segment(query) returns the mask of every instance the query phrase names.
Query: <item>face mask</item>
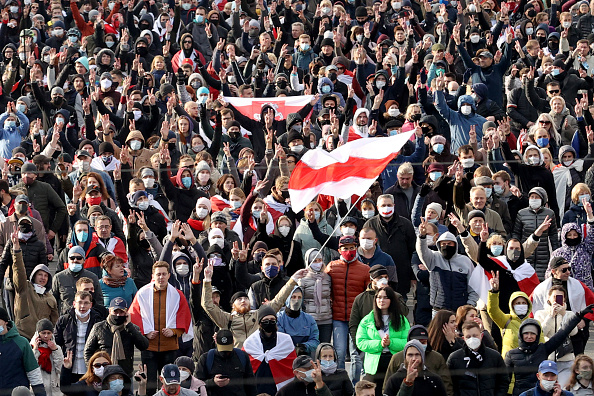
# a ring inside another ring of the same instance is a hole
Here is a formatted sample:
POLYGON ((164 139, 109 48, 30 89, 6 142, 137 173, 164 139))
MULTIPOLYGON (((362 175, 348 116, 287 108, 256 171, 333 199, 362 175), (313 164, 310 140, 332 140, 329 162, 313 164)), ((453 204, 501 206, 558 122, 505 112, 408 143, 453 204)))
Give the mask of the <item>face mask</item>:
POLYGON ((304 149, 304 145, 296 145, 291 147, 291 151, 295 153, 299 153, 300 152, 304 149))
POLYGON ((450 260, 455 254, 457 249, 456 246, 452 246, 447 245, 443 246, 440 246, 440 250, 442 255, 446 260, 450 260))
POLYGON ((300 45, 300 49, 303 51, 308 51, 310 47, 310 44, 303 43, 301 44, 300 45))
POLYGON ((32 235, 34 233, 30 232, 26 232, 18 231, 18 239, 24 241, 28 241, 32 235))
POLYGON ((357 41, 360 42, 362 42, 363 38, 363 35, 357 35, 355 36, 357 41))
POLYGON ((532 35, 534 31, 534 29, 532 28, 526 28, 525 30, 527 35, 532 35))
POLYGON ((310 265, 310 267, 311 269, 316 272, 320 272, 322 268, 323 264, 322 262, 315 262, 310 265))
POLYGON ((100 81, 101 87, 106 90, 110 88, 112 85, 112 81, 111 81, 108 79, 104 79, 100 81))
POLYGON ((254 261, 257 263, 261 263, 266 253, 267 252, 258 252, 254 254, 254 261))
POLYGON ((207 216, 208 212, 208 209, 204 208, 201 208, 196 210, 196 215, 197 213, 198 218, 203 219, 207 216))
POLYGON ((37 284, 33 284, 34 288, 36 293, 41 295, 45 293, 46 288, 42 286, 37 284))
POLYGON ((113 156, 111 155, 107 155, 109 156, 103 156, 101 157, 103 162, 105 165, 109 165, 113 159, 113 156))
POLYGON ((472 35, 471 34, 470 39, 471 42, 476 44, 477 43, 480 41, 480 36, 478 35, 472 35))
POLYGON ((341 231, 344 236, 351 236, 355 235, 356 230, 352 228, 348 227, 343 227, 342 226, 341 231))
POLYGON ((374 240, 368 239, 360 239, 360 246, 365 250, 369 250, 373 248, 374 244, 374 240))
POLYGON ((54 37, 55 36, 58 37, 58 36, 62 36, 64 32, 63 29, 54 29, 52 33, 54 37))
MULTIPOLYGON (((103 379, 104 371, 105 367, 103 366, 102 366, 98 368, 93 368, 93 371, 96 376, 102 379, 103 379)), ((88 312, 90 312, 89 310, 88 312)))
POLYGON ((145 201, 141 201, 143 202, 138 203, 138 209, 142 211, 144 211, 148 209, 149 205, 149 201, 147 200, 145 201))
POLYGON ((140 110, 134 110, 133 112, 134 120, 137 121, 142 115, 142 111, 140 110))
POLYGON ((321 87, 321 89, 322 93, 327 94, 331 92, 331 87, 329 85, 325 85, 321 87))
POLYGON ((503 246, 501 245, 492 245, 490 249, 493 256, 497 256, 501 255, 501 254, 503 250, 503 246))
POLYGON ((485 191, 487 199, 491 197, 492 192, 492 188, 485 188, 485 191))
POLYGON ((378 208, 380 215, 381 216, 385 218, 392 216, 394 212, 394 206, 389 207, 387 206, 383 206, 385 207, 378 208))
POLYGON ((88 198, 87 200, 87 204, 88 202, 89 206, 98 205, 101 203, 101 199, 103 199, 99 196, 100 197, 96 197, 88 198))
POLYGON ((477 350, 480 347, 481 343, 481 339, 474 337, 473 337, 466 339, 465 342, 469 349, 473 350, 477 350))
POLYGON ((472 107, 469 105, 465 105, 461 106, 461 111, 463 115, 470 115, 472 111, 472 107))
POLYGON ((79 231, 81 232, 76 232, 76 237, 78 241, 84 243, 87 241, 88 237, 88 232, 84 231, 79 231))
POLYGON ((280 234, 284 237, 285 237, 289 234, 290 230, 290 227, 288 226, 282 226, 278 228, 280 234))
POLYGON ((252 213, 253 217, 258 218, 259 220, 261 213, 261 211, 259 210, 252 210, 252 213))
POLYGON ((210 174, 208 173, 200 173, 199 172, 198 177, 199 182, 203 183, 207 183, 210 179, 210 174))
POLYGON ((474 164, 474 158, 467 158, 465 159, 461 159, 460 162, 464 168, 471 168, 474 164))
POLYGON ((382 80, 383 81, 377 81, 376 83, 376 87, 379 89, 381 89, 385 87, 386 83, 386 82, 382 80))
POLYGON ((76 43, 78 40, 77 36, 69 36, 68 38, 71 43, 76 43))
POLYGON ((356 256, 356 250, 348 250, 346 251, 340 251, 340 255, 344 258, 345 261, 350 263, 350 262, 354 261, 354 260, 356 256))
POLYGON ((81 171, 82 170, 84 172, 89 172, 91 167, 90 164, 90 162, 85 161, 80 164, 81 171))
POLYGON ((187 11, 188 10, 191 8, 191 3, 182 3, 181 5, 182 9, 187 11))
POLYGON ((503 194, 504 190, 504 188, 498 185, 494 185, 494 191, 496 195, 500 195, 503 194))
POLYGON ((184 370, 180 370, 180 378, 181 382, 183 382, 187 380, 190 377, 190 373, 184 370))
POLYGON ((391 4, 393 9, 395 10, 399 10, 401 8, 402 4, 401 2, 392 2, 391 4))
POLYGON ((56 124, 59 125, 63 125, 64 123, 64 119, 60 117, 57 117, 55 120, 56 124))
POLYGON ((549 139, 547 138, 538 138, 537 141, 537 145, 540 147, 546 147, 549 143, 549 139))
POLYGON ((26 111, 26 105, 22 104, 17 104, 16 107, 17 110, 23 113, 26 111))
POLYGON ((75 308, 75 312, 78 317, 82 319, 83 319, 89 316, 91 312, 92 311, 88 310, 87 311, 83 313, 79 311, 79 310, 75 308))
POLYGON ((566 238, 566 244, 571 247, 573 247, 579 245, 581 242, 581 236, 577 235, 579 236, 575 238, 566 238))
POLYGON ((16 121, 12 120, 8 121, 5 121, 4 126, 5 129, 12 129, 16 127, 16 121))
MULTIPOLYGON (((110 390, 117 392, 121 392, 122 391, 124 387, 124 383, 123 379, 117 379, 109 382, 110 390)), ((124 317, 123 317, 124 319, 126 318, 124 317)))
POLYGON ((378 289, 384 287, 388 285, 388 279, 384 278, 381 278, 376 281, 376 288, 378 289))
POLYGON ((126 321, 126 316, 110 315, 109 316, 110 318, 113 323, 118 326, 123 325, 126 321))
POLYGON ((513 309, 516 314, 520 316, 523 316, 527 314, 528 312, 528 305, 526 304, 515 304, 514 306, 513 304, 513 309))
POLYGON ((509 260, 513 262, 517 261, 520 258, 521 252, 520 250, 508 250, 506 255, 508 259, 509 260))
POLYGON ((154 178, 150 178, 146 177, 148 178, 143 179, 143 184, 144 182, 145 187, 150 189, 154 187, 155 181, 155 179, 154 178))
POLYGON ((4 332, 4 328, 5 330, 4 326, 0 326, 0 333, 4 332))
POLYGON ((76 273, 80 272, 83 268, 83 265, 78 263, 74 264, 69 264, 69 268, 71 271, 72 272, 76 273))
POLYGON ((560 73, 559 69, 554 69, 551 71, 551 75, 554 76, 558 76, 560 73))
POLYGON ((375 211, 373 210, 363 210, 362 213, 363 217, 367 219, 368 219, 374 216, 375 215, 375 211))
POLYGON ((241 207, 242 206, 242 202, 240 201, 231 201, 231 203, 234 209, 237 209, 241 207))
POLYGON ((301 308, 302 304, 302 300, 300 299, 296 300, 290 300, 289 304, 289 308, 293 311, 299 311, 301 308))
POLYGON ((337 363, 333 360, 330 361, 326 360, 322 360, 320 361, 321 371, 325 374, 332 374, 336 371, 337 367, 337 363))
POLYGON ((105 43, 108 48, 109 48, 113 47, 115 43, 114 41, 108 41, 106 42, 105 43))
POLYGON ((16 208, 19 214, 23 214, 27 212, 28 208, 28 205, 23 203, 20 203, 16 205, 16 208))
POLYGON ((215 238, 209 238, 209 243, 211 246, 216 245, 217 245, 221 248, 225 247, 224 246, 224 239, 219 237, 215 238))
POLYGON ((536 210, 540 208, 541 206, 542 200, 540 199, 529 199, 529 205, 531 209, 536 210))
POLYGON ((186 276, 189 272, 189 265, 187 264, 179 264, 175 267, 178 275, 182 276, 186 276))
POLYGON ((111 1, 108 5, 109 10, 113 10, 113 9, 115 5, 116 4, 112 2, 111 1))
POLYGON ((538 156, 532 156, 527 158, 527 161, 529 165, 538 165, 540 162, 540 157, 538 156))
POLYGON ((440 154, 443 152, 444 148, 444 144, 438 143, 437 143, 433 145, 432 148, 435 153, 440 154))
POLYGON ((271 323, 269 322, 265 324, 261 322, 260 326, 261 330, 266 333, 273 333, 277 331, 277 327, 276 323, 271 323))
POLYGON ((429 177, 432 181, 436 181, 438 179, 442 176, 442 172, 437 171, 435 172, 431 172, 429 173, 429 177))
POLYGON ((188 189, 192 186, 192 178, 190 177, 182 177, 181 181, 182 181, 183 186, 188 189))
POLYGON ((129 142, 130 149, 133 151, 140 150, 142 144, 143 143, 137 140, 133 140, 129 142))
POLYGON ((17 6, 11 6, 10 8, 10 12, 14 14, 18 13, 19 11, 19 7, 17 6))
POLYGON ((213 261, 213 266, 216 267, 220 267, 226 265, 223 262, 221 257, 211 257, 211 258, 213 261))
POLYGON ((476 6, 474 4, 470 4, 468 7, 468 11, 471 13, 475 13, 476 11, 476 6))
POLYGON ((540 381, 541 387, 547 392, 551 391, 554 387, 557 381, 555 380, 551 380, 551 381, 542 379, 544 380, 542 380, 540 381))
MULTIPOLYGON (((400 116, 400 110, 397 108, 391 108, 389 109, 388 110, 388 115, 391 117, 397 117, 399 114, 400 116)), ((385 82, 380 88, 379 84, 381 82, 378 82, 378 88, 382 89, 385 84, 385 82)))
POLYGON ((264 272, 267 278, 271 279, 275 277, 276 277, 279 271, 279 269, 277 266, 271 265, 273 266, 269 266, 265 267, 264 272))
POLYGON ((326 15, 331 13, 331 8, 329 7, 322 7, 321 10, 322 14, 326 15))
POLYGON ((590 380, 592 377, 592 370, 580 370, 578 375, 576 376, 578 380, 584 379, 586 380, 590 380))

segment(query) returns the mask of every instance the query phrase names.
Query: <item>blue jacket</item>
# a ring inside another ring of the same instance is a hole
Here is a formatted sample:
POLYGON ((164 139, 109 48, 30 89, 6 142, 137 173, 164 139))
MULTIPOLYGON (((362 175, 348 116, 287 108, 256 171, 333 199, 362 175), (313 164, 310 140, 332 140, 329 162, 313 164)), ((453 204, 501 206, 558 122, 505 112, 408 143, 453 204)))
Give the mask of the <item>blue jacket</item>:
MULTIPOLYGON (((289 297, 285 304, 285 309, 277 314, 277 321, 278 331, 285 333, 291 336, 294 345, 303 344, 307 349, 307 354, 312 356, 320 342, 319 339, 319 332, 317 324, 312 316, 302 311, 299 311, 299 316, 295 317, 290 317, 287 311, 291 297, 289 297)), ((291 295, 292 295, 295 290, 300 290, 302 289, 296 286, 291 295)))
POLYGON ((397 180, 397 172, 399 168, 399 165, 405 162, 416 163, 420 163, 424 160, 426 147, 423 137, 417 137, 415 143, 415 151, 411 155, 407 156, 398 155, 392 160, 388 164, 381 174, 382 185, 384 191, 388 188, 396 184, 397 180))
MULTIPOLYGON (((553 392, 546 392, 541 388, 540 387, 538 383, 537 384, 537 385, 533 388, 521 393, 519 396, 552 396, 553 392)), ((573 393, 565 390, 562 390, 561 396, 573 396, 573 393)))
POLYGON ((565 213, 562 219, 561 225, 568 223, 576 223, 581 226, 587 223, 587 216, 586 212, 583 207, 584 206, 579 206, 573 203, 572 203, 569 209, 565 213))
POLYGON ((303 70, 309 70, 309 64, 317 58, 317 56, 314 52, 312 48, 311 48, 304 52, 299 49, 294 53, 293 58, 294 63, 299 68, 303 70))
POLYGON ((5 112, 0 115, 0 155, 3 158, 8 159, 12 157, 12 150, 17 147, 20 146, 22 139, 26 137, 29 131, 29 119, 20 111, 15 109, 15 113, 19 121, 20 125, 13 128, 4 129, 4 121, 8 118, 9 114, 5 112))
POLYGON ((448 123, 450 127, 451 141, 451 153, 455 155, 458 148, 469 143, 469 132, 472 125, 476 125, 476 136, 477 142, 482 142, 482 133, 483 125, 487 120, 476 113, 476 105, 474 99, 469 95, 463 95, 458 98, 458 111, 452 110, 447 104, 443 91, 437 90, 434 95, 435 102, 435 106, 440 114, 448 123), (467 103, 471 105, 473 110, 470 115, 463 115, 460 111, 462 103, 467 103))
MULTIPOLYGON (((131 278, 127 278, 124 286, 120 287, 114 287, 108 286, 104 281, 102 277, 99 281, 100 286, 103 294, 104 304, 105 307, 109 307, 111 300, 117 297, 122 297, 127 303, 129 307, 132 302, 137 291, 136 283, 131 278)), ((107 272, 103 269, 103 275, 107 277, 107 272)))

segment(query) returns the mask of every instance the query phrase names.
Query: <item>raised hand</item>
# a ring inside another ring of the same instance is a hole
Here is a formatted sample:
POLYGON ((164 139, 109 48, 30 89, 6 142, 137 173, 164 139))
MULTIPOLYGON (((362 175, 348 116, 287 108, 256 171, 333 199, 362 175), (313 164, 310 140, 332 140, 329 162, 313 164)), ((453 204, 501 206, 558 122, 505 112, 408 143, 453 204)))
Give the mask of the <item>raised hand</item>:
POLYGON ((544 220, 534 232, 534 234, 538 237, 542 236, 543 233, 549 228, 552 223, 552 219, 547 215, 545 219, 544 220))
POLYGON ((196 262, 193 266, 193 282, 198 282, 200 277, 200 275, 203 269, 204 263, 204 258, 202 258, 196 257, 196 262))
POLYGON ((488 223, 483 223, 480 233, 480 238, 482 242, 487 242, 489 236, 488 223))
POLYGON ((213 270, 213 264, 209 259, 207 266, 204 271, 204 281, 207 282, 211 282, 212 278, 213 270))
POLYGON ((453 213, 449 213, 448 216, 451 225, 452 225, 456 228, 459 233, 461 233, 465 231, 465 228, 457 216, 453 213))
POLYGON ((429 223, 427 219, 423 217, 420 218, 421 222, 419 226, 419 235, 423 237, 427 235, 427 227, 428 223, 429 223))
POLYGON ((63 363, 63 367, 69 369, 71 369, 73 364, 73 352, 72 350, 68 350, 65 357, 64 358, 63 363))
POLYGON ((492 275, 491 279, 489 281, 491 288, 492 291, 495 292, 499 290, 499 271, 496 272, 492 271, 491 270, 491 275, 492 275))

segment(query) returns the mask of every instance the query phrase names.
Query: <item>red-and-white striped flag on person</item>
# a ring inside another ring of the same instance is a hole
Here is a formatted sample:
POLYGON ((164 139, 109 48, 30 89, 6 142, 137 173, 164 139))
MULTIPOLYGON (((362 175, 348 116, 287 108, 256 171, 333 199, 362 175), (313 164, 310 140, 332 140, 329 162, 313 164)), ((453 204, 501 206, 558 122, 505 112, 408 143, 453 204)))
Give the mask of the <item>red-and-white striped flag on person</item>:
POLYGON ((292 208, 295 213, 299 212, 319 194, 325 194, 343 199, 347 199, 353 195, 363 196, 372 184, 392 159, 397 156, 400 150, 414 132, 409 132, 389 137, 366 138, 347 143, 333 151, 328 152, 320 148, 308 151, 299 162, 292 173, 289 184, 289 190, 292 208))
MULTIPOLYGON (((513 270, 508 262, 506 256, 500 256, 490 259, 492 260, 503 269, 510 271, 518 284, 520 290, 530 296, 535 288, 540 283, 537 275, 533 267, 526 261, 517 268, 513 270)), ((486 304, 487 303, 488 293, 491 288, 489 281, 492 277, 492 273, 484 269, 479 263, 473 272, 469 281, 469 284, 478 295, 481 300, 486 304)))
POLYGON ((269 365, 277 390, 281 389, 285 385, 293 380, 294 377, 292 365, 296 355, 291 337, 287 334, 281 332, 277 332, 277 343, 271 350, 264 351, 259 331, 258 329, 246 339, 243 345, 243 349, 249 356, 254 373, 256 373, 264 360, 269 365))
POLYGON ((272 106, 276 113, 275 118, 278 121, 285 119, 291 113, 295 113, 309 103, 313 97, 312 95, 305 95, 301 96, 280 97, 268 98, 248 98, 224 97, 224 100, 231 104, 245 116, 258 121, 260 120, 262 107, 266 105, 272 106))

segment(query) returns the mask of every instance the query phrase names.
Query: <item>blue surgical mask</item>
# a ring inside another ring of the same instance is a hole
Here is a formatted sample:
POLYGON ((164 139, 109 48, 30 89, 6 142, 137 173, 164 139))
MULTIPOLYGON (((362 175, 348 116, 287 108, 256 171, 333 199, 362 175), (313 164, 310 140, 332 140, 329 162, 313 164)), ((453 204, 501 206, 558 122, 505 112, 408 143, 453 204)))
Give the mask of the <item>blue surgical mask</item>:
POLYGON ((499 256, 501 255, 503 250, 503 246, 501 245, 492 245, 490 249, 493 256, 499 256))
POLYGON ((76 264, 69 264, 69 268, 71 272, 77 273, 81 271, 83 269, 83 265, 79 263, 74 263, 76 264))
POLYGON ((551 71, 551 75, 556 76, 558 76, 560 73, 559 69, 554 69, 551 71))
POLYGON ((4 326, 0 326, 0 332, 1 334, 4 330, 4 326))
POLYGON ((321 360, 320 363, 321 369, 324 374, 332 374, 336 371, 337 367, 337 363, 333 360, 321 360))
POLYGON ((26 105, 22 104, 17 104, 16 107, 17 110, 24 113, 26 110, 26 105))
POLYGON ((391 136, 395 136, 398 135, 398 130, 396 129, 389 132, 390 137, 391 136))
POLYGON ((184 187, 189 189, 191 187, 192 183, 192 178, 190 177, 182 177, 182 179, 181 180, 184 187))
POLYGON ((432 181, 436 181, 438 179, 442 176, 442 172, 438 171, 434 171, 436 172, 431 172, 429 173, 429 177, 432 181))
POLYGON ((261 212, 260 210, 254 210, 253 209, 252 214, 255 218, 260 218, 261 212))
POLYGON ((11 128, 15 128, 16 126, 16 122, 13 120, 8 120, 10 121, 5 121, 4 126, 6 129, 11 128))
POLYGON ((434 152, 438 154, 441 154, 443 152, 444 148, 444 144, 438 143, 437 143, 432 146, 434 152))
POLYGON ((196 23, 203 23, 204 21, 204 16, 200 15, 196 15, 195 20, 196 23))
POLYGON ((277 276, 279 269, 277 266, 271 265, 273 266, 267 266, 264 271, 265 275, 269 278, 271 279, 277 276))
POLYGON ((504 190, 504 188, 498 185, 494 185, 494 190, 495 194, 499 196, 499 195, 503 194, 504 190))
POLYGON ((110 391, 111 390, 116 392, 120 392, 122 391, 124 387, 124 383, 123 379, 117 379, 109 382, 110 391))
POLYGON ((308 51, 310 48, 310 44, 302 43, 304 44, 300 44, 300 47, 302 51, 308 51))
POLYGON ((240 201, 231 201, 232 206, 236 209, 241 207, 242 206, 242 202, 240 201))
POLYGON ((319 211, 314 211, 314 216, 316 220, 319 220, 321 215, 321 212, 319 211))
POLYGON ((331 92, 331 87, 329 85, 325 85, 321 87, 321 90, 323 94, 327 94, 331 92))
POLYGON ((69 36, 68 38, 71 43, 76 43, 78 40, 77 36, 69 36))
POLYGON ((538 138, 537 141, 537 145, 542 148, 542 147, 546 147, 549 143, 549 139, 547 138, 538 138))
POLYGON ((485 188, 486 197, 489 198, 491 197, 492 193, 492 188, 489 188, 485 187, 484 190, 485 188))
POLYGON ((79 231, 81 232, 76 232, 76 237, 78 241, 84 243, 87 241, 88 237, 88 232, 84 231, 79 231))

